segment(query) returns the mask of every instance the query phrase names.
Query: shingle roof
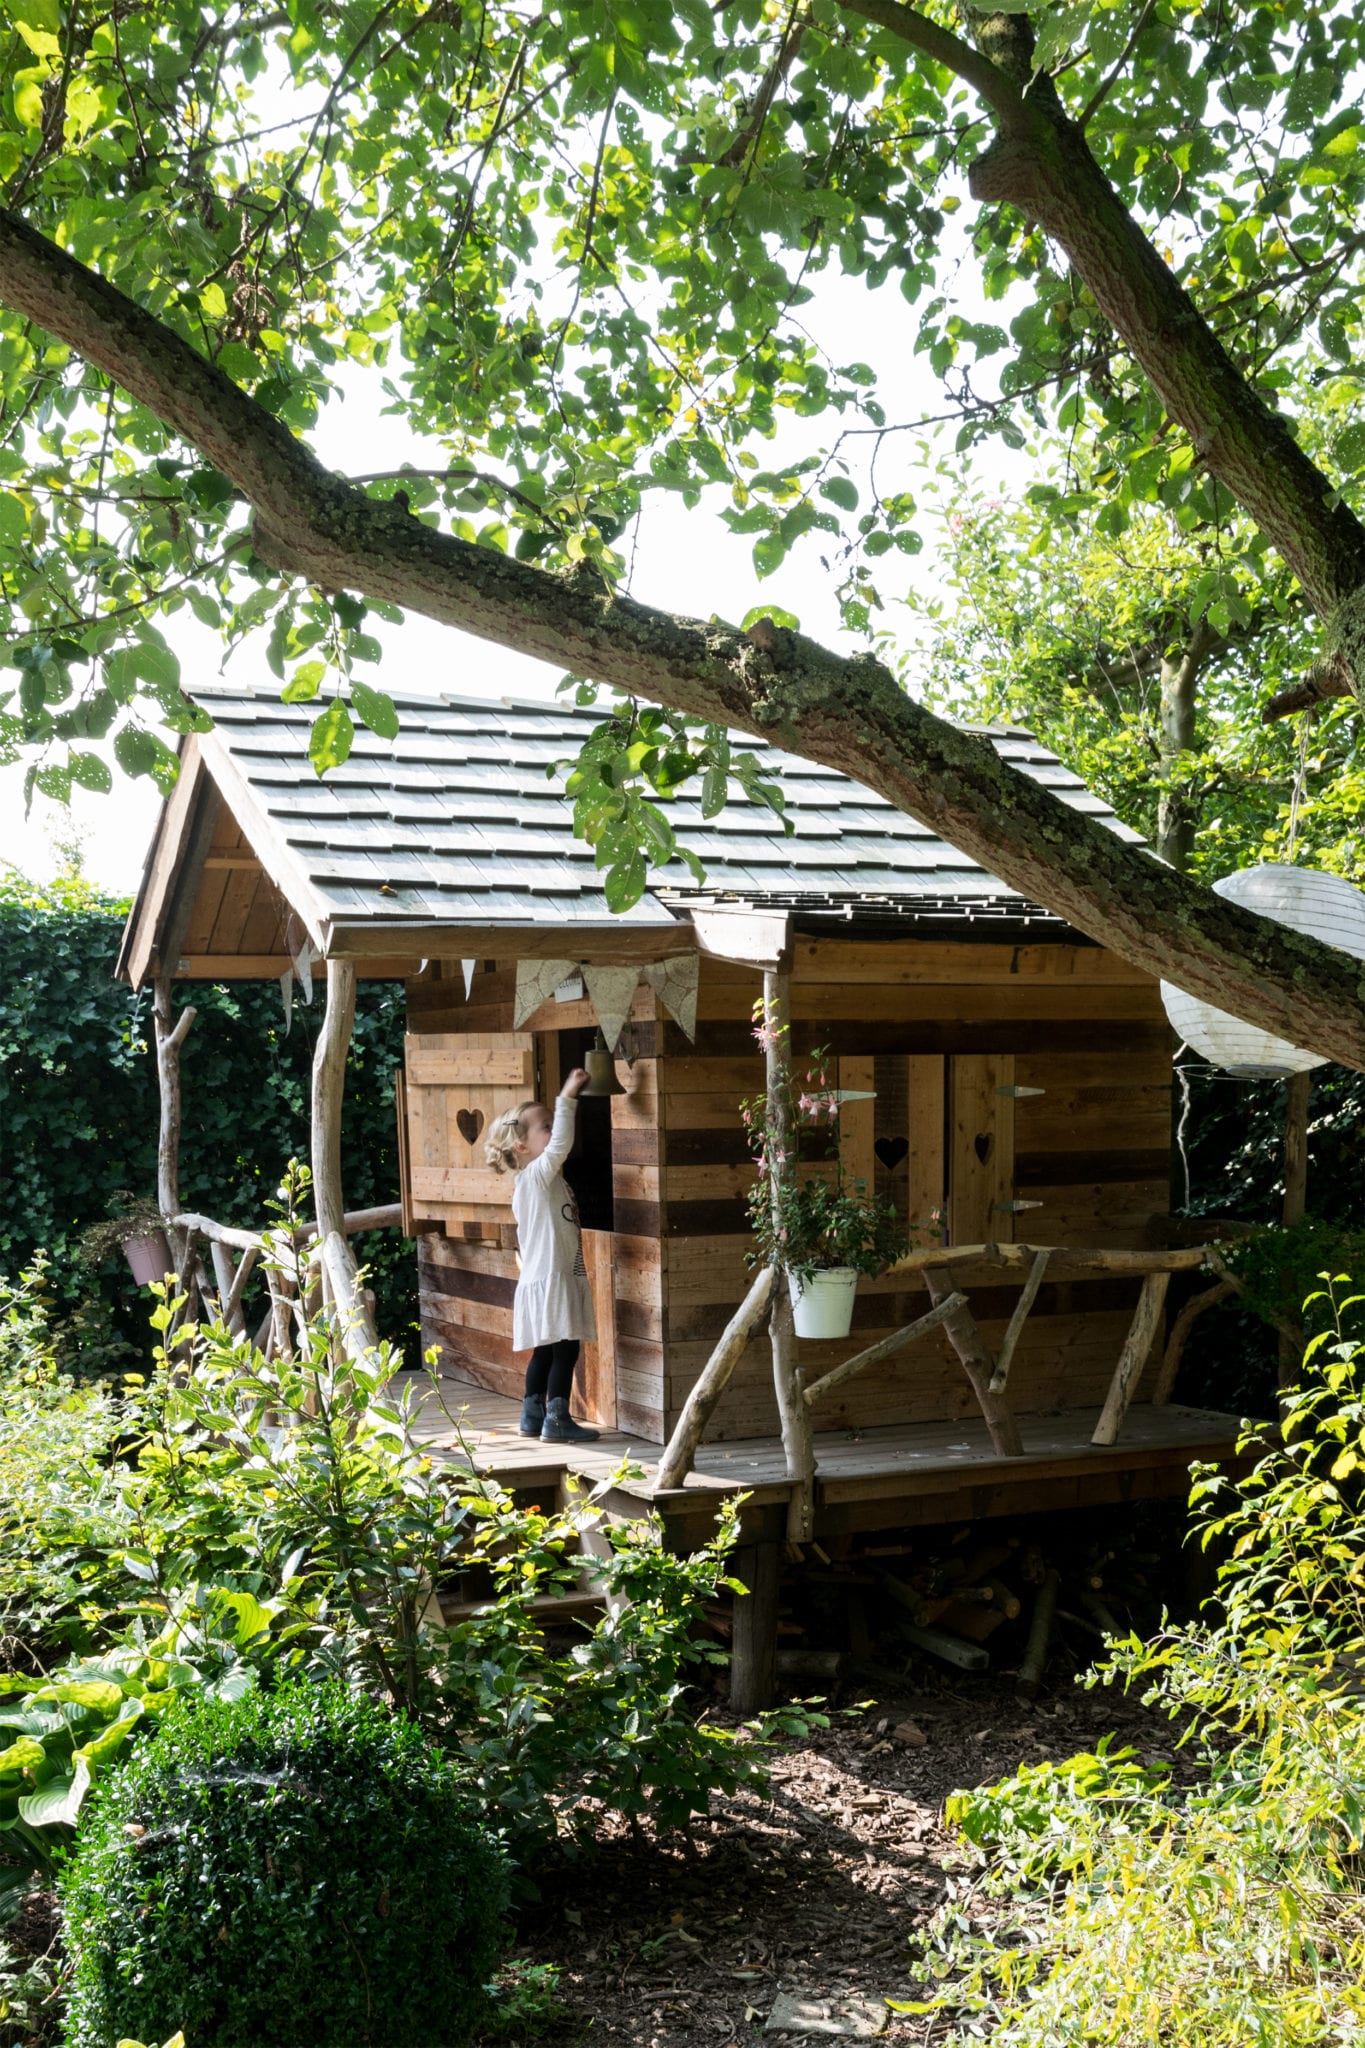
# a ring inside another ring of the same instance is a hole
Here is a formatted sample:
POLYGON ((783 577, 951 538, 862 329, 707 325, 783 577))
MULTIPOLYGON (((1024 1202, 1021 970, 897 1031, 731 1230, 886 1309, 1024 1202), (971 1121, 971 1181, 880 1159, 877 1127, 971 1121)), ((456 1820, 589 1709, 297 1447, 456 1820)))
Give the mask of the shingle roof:
MULTIPOLYGON (((270 828, 333 921, 351 924, 604 924, 610 922, 591 849, 573 836, 572 807, 548 769, 576 752, 601 712, 554 704, 394 693, 403 725, 393 744, 359 730, 348 762, 319 779, 306 758, 310 708, 282 704, 271 691, 217 685, 192 691, 216 722, 203 744, 206 764, 227 758, 270 828)), ((1034 908, 952 845, 849 777, 756 741, 745 742, 783 791, 791 836, 768 809, 734 789, 722 815, 704 821, 698 796, 687 792, 666 806, 679 837, 704 863, 707 884, 700 891, 680 861, 655 872, 645 896, 624 920, 635 925, 672 925, 670 905, 722 898, 832 911, 961 910, 970 902, 1019 915, 1034 908)), ((1138 837, 1071 771, 1028 733, 1012 728, 985 728, 999 755, 1126 839, 1138 837)))

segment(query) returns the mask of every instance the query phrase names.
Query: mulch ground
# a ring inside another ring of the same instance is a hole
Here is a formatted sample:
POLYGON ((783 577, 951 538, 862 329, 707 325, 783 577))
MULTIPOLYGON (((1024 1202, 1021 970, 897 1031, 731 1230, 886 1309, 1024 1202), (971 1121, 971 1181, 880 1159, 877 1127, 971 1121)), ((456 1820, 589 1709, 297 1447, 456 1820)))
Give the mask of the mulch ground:
MULTIPOLYGON (((555 1877, 538 1906, 522 1914, 517 1954, 559 1967, 565 2030, 626 2048, 672 2048, 755 2043, 779 1991, 811 1999, 911 2000, 925 1995, 910 1943, 944 1896, 944 1859, 950 1848, 942 1812, 947 1793, 1006 1776, 1023 1763, 1066 1758, 1113 1730, 1150 1760, 1171 1758, 1169 1727, 1112 1692, 1065 1691, 1024 1708, 1007 1680, 946 1679, 927 1690, 883 1690, 865 1714, 832 1711, 833 1725, 775 1760, 770 1797, 713 1798, 710 1817, 696 1822, 691 1843, 613 1841, 570 1874, 555 1877), (894 1731, 908 1722, 926 1738, 917 1746, 894 1731)), ((907 2045, 932 2038, 924 2018, 892 2015, 884 2040, 907 2045)))

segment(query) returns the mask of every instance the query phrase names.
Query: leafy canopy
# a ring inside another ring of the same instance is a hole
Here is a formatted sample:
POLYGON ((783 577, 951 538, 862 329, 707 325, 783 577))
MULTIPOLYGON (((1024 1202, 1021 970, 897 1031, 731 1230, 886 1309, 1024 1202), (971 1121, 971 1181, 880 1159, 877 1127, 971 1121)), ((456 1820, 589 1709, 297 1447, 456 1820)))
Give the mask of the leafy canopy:
MULTIPOLYGON (((1227 535, 1226 579, 1203 602, 1226 605, 1244 560, 1257 575, 1267 546, 1168 415, 1078 277, 1018 211, 966 202, 964 174, 991 134, 938 0, 919 13, 888 0, 627 0, 461 6, 450 0, 244 0, 220 9, 160 0, 133 9, 15 0, 0 31, 0 184, 8 205, 155 314, 300 435, 347 391, 374 394, 440 453, 432 473, 375 476, 367 487, 466 538, 615 586, 627 577, 633 521, 651 491, 712 496, 763 576, 805 535, 822 535, 851 626, 864 627, 922 543, 917 472, 923 420, 903 417, 888 388, 902 360, 921 358, 943 389, 927 410, 968 454, 1053 430, 1088 445, 1100 527, 1117 538, 1145 505, 1227 535), (884 361, 847 360, 820 339, 825 284, 866 292, 884 361)), ((48 793, 108 786, 105 739, 126 771, 171 777, 167 735, 203 721, 184 699, 163 624, 185 607, 233 643, 259 631, 287 695, 319 704, 311 752, 319 770, 345 758, 357 720, 391 733, 393 704, 373 679, 379 649, 359 600, 302 589, 258 559, 235 491, 156 419, 33 323, 0 313, 0 630, 12 676, 0 731, 48 793)), ((1365 133, 1356 94, 1365 22, 1350 4, 1081 0, 1037 12, 1035 56, 1120 196, 1257 391, 1280 398, 1306 363, 1323 402, 1322 463, 1349 496, 1365 465, 1365 426, 1357 416, 1365 133)), ((1022 11, 1009 1, 960 25, 981 42, 1022 11)))

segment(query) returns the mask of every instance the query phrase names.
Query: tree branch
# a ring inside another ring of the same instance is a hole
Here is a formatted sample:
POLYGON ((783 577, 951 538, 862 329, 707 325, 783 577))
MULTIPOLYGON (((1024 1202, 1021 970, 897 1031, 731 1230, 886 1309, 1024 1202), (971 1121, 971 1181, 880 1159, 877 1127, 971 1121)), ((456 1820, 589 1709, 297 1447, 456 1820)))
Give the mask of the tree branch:
POLYGON ((997 115, 997 134, 968 174, 974 198, 1013 205, 1057 243, 1209 471, 1225 485, 1275 545, 1321 616, 1331 621, 1344 605, 1352 611, 1342 639, 1355 692, 1365 696, 1365 609, 1365 529, 1298 443, 1285 421, 1260 398, 1106 178, 1046 75, 1023 90, 1018 81, 1031 63, 1032 27, 1021 14, 973 13, 974 33, 990 55, 973 49, 895 0, 839 0, 844 9, 875 20, 973 86, 997 115))
POLYGON ((966 41, 899 0, 838 0, 843 9, 886 29, 972 86, 1002 121, 1009 121, 1023 113, 1024 103, 1022 92, 1004 72, 966 41))
POLYGON ((328 470, 277 420, 167 327, 14 216, 0 213, 0 298, 102 369, 224 474, 255 506, 257 551, 326 590, 352 588, 698 718, 753 733, 848 774, 945 837, 1002 881, 1144 969, 1325 1056, 1365 1070, 1365 964, 1233 905, 1175 874, 1002 761, 989 741, 943 722, 905 696, 886 667, 868 656, 838 657, 800 634, 770 628, 764 649, 728 625, 675 616, 603 591, 596 576, 559 575, 434 530, 393 504, 377 502, 328 470))

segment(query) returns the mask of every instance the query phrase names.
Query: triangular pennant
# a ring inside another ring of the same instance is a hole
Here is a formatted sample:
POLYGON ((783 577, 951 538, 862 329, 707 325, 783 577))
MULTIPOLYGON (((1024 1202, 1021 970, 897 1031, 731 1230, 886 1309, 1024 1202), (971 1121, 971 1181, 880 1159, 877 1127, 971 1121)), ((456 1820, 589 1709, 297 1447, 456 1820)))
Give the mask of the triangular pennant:
POLYGON ((294 977, 293 968, 288 968, 280 975, 279 980, 283 1003, 285 1021, 284 1036, 289 1037, 292 1024, 293 981, 294 977))
POLYGON ((614 1052, 623 1027, 630 1012, 639 978, 639 969, 634 966, 585 966, 581 970, 588 996, 595 1012, 608 1050, 614 1052))
POLYGON ((513 1029, 519 1029, 529 1016, 552 997, 556 989, 575 968, 573 960, 521 960, 517 962, 513 1029))
POLYGON ((312 946, 307 931, 297 913, 291 911, 286 922, 285 935, 285 949, 293 961, 293 973, 304 1001, 312 1003, 312 946))
POLYGON ((643 975, 668 1013, 678 1024, 690 1041, 695 1041, 700 962, 698 954, 690 954, 644 966, 643 975))
POLYGON ((466 1003, 470 999, 473 977, 477 963, 475 959, 462 959, 460 964, 462 969, 466 1003))

